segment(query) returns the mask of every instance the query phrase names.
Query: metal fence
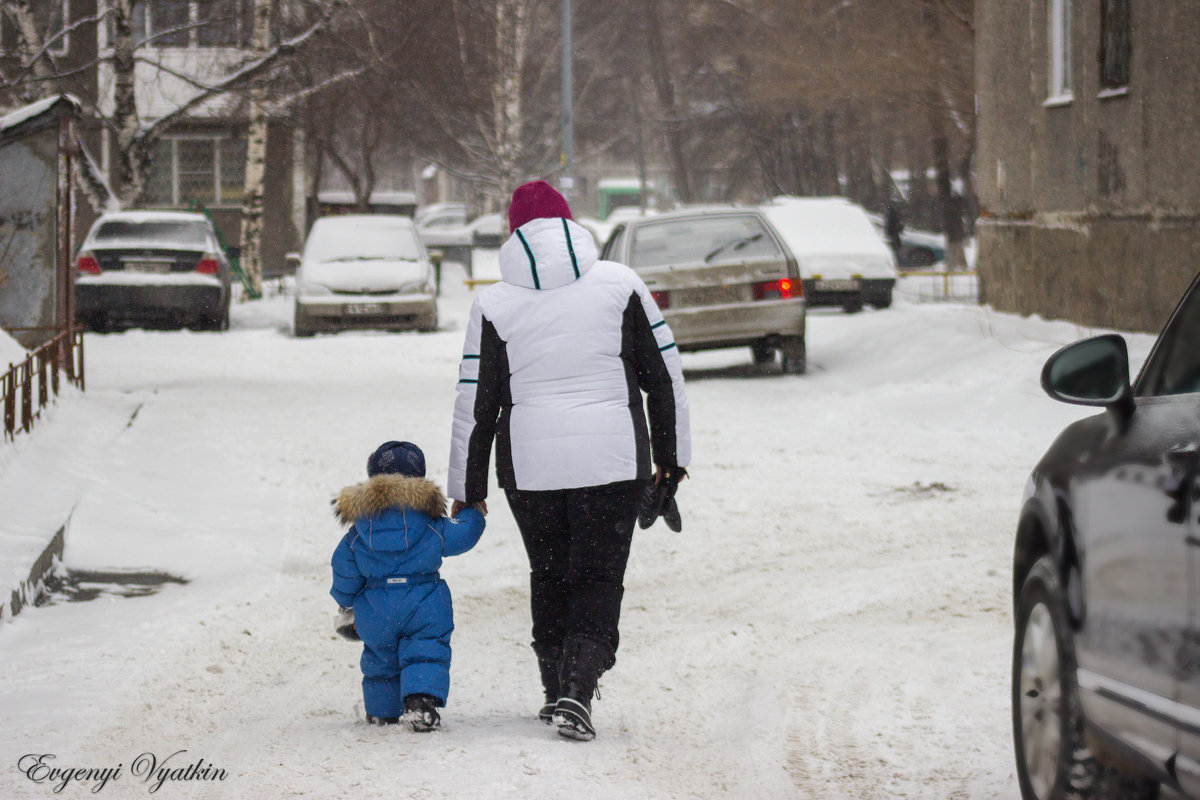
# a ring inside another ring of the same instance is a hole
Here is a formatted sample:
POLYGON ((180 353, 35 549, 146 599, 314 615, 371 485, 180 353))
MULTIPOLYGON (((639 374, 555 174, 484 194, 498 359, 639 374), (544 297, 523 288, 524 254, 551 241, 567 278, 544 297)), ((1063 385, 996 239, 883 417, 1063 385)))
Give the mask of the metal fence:
POLYGON ((24 361, 10 365, 6 372, 0 373, 0 394, 3 398, 3 422, 4 438, 11 441, 18 432, 29 432, 35 420, 41 417, 42 410, 59 395, 62 377, 82 390, 84 386, 84 354, 82 330, 60 331, 51 339, 29 353, 24 361))

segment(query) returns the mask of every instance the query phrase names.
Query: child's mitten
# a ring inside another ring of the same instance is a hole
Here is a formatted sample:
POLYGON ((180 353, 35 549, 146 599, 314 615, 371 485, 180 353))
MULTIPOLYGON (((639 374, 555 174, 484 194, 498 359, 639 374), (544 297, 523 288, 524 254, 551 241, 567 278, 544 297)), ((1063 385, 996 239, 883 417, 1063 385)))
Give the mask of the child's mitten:
POLYGON ((356 629, 354 617, 354 611, 352 607, 339 607, 338 611, 338 615, 335 620, 335 632, 341 637, 351 641, 361 641, 356 629))

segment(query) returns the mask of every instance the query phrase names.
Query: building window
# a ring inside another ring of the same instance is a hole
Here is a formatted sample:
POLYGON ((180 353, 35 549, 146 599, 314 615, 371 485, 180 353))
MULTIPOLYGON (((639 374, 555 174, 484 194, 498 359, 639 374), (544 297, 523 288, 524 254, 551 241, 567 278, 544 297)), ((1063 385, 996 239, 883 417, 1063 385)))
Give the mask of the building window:
MULTIPOLYGON (((134 0, 132 26, 135 43, 147 42, 150 46, 164 48, 207 47, 245 47, 249 45, 252 25, 252 0, 134 0)), ((108 44, 112 44, 114 34, 111 22, 108 27, 108 44)))
POLYGON ((151 205, 177 207, 187 207, 196 202, 208 206, 241 204, 243 192, 246 144, 244 138, 198 135, 181 135, 162 138, 157 144, 151 173, 145 190, 145 201, 151 205))
POLYGON ((197 4, 198 20, 201 24, 197 29, 197 44, 202 47, 217 46, 234 46, 245 47, 249 46, 252 32, 252 22, 253 4, 248 0, 200 0, 197 4))
POLYGON ((1130 77, 1131 43, 1131 17, 1129 0, 1101 0, 1100 86, 1102 91, 1120 89, 1128 86, 1130 77))
POLYGON ((1071 0, 1048 0, 1049 65, 1049 101, 1065 101, 1072 99, 1071 50, 1071 0))
MULTIPOLYGON (((67 0, 30 0, 30 7, 34 16, 34 21, 40 40, 32 44, 34 50, 40 50, 44 43, 52 37, 56 37, 47 52, 56 55, 65 55, 67 51, 69 34, 63 32, 66 18, 67 0)), ((0 14, 0 54, 18 54, 20 49, 19 29, 14 15, 6 8, 0 14)))

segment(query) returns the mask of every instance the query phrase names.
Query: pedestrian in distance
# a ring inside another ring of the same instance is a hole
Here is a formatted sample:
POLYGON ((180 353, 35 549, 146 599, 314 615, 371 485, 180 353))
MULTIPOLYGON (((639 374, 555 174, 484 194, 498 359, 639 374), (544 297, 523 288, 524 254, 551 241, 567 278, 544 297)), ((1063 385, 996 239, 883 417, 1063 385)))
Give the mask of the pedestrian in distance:
POLYGON ((496 474, 523 539, 529 563, 533 647, 545 696, 537 717, 571 739, 594 739, 591 702, 601 675, 615 665, 625 570, 642 497, 653 479, 671 496, 690 459, 689 413, 679 353, 670 330, 646 285, 630 267, 600 259, 591 233, 574 221, 567 200, 545 181, 534 181, 517 187, 508 210, 510 234, 500 250, 501 281, 485 289, 473 303, 468 321, 454 413, 448 488, 454 510, 485 500, 493 442, 496 450, 496 474))
POLYGON ((486 506, 482 502, 456 509, 453 519, 445 515, 446 497, 438 486, 425 478, 426 470, 422 450, 410 442, 388 441, 376 449, 367 460, 368 481, 344 488, 333 502, 335 517, 349 528, 332 554, 332 594, 342 614, 337 627, 345 637, 362 639, 363 650, 360 662, 365 713, 369 723, 383 725, 405 721, 414 731, 427 732, 440 726, 439 708, 444 707, 448 696, 453 618, 450 590, 438 571, 444 557, 462 554, 474 547, 485 529, 486 506))
POLYGON ((884 226, 885 236, 889 245, 894 253, 899 266, 902 247, 901 235, 905 226, 895 203, 888 203, 886 208, 884 226))

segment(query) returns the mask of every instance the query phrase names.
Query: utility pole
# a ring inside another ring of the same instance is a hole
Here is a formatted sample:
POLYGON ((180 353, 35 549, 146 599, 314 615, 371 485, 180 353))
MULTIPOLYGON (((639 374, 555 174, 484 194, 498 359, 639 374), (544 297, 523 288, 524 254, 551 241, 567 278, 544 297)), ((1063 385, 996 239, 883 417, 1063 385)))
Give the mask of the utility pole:
POLYGON ((572 0, 562 0, 562 63, 561 74, 562 82, 561 95, 562 110, 561 114, 562 130, 561 174, 560 185, 563 194, 570 204, 574 187, 573 162, 574 135, 573 128, 573 50, 572 23, 572 0))

